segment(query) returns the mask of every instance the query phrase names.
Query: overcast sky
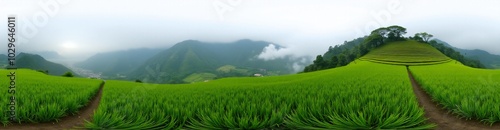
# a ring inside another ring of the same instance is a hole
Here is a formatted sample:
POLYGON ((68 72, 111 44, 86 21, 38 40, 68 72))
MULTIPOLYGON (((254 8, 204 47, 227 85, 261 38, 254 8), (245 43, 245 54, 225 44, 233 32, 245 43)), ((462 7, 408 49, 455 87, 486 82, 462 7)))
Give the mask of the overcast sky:
MULTIPOLYGON (((407 28, 408 36, 418 32, 427 32, 442 40, 447 42, 456 47, 468 49, 482 49, 495 54, 500 54, 500 1, 496 0, 447 0, 342 0, 204 0, 56 0, 0 0, 0 11, 1 21, 0 34, 4 39, 2 43, 6 42, 7 15, 16 15, 18 20, 19 51, 55 51, 66 57, 77 58, 85 58, 99 52, 111 51, 145 47, 152 48, 165 48, 182 41, 190 39, 211 42, 229 42, 241 39, 263 40, 281 45, 288 48, 280 50, 269 49, 262 57, 278 57, 287 55, 300 56, 311 56, 322 54, 331 46, 366 35, 372 30, 382 26, 399 25, 407 28)), ((6 51, 6 45, 2 45, 0 49, 6 51)))

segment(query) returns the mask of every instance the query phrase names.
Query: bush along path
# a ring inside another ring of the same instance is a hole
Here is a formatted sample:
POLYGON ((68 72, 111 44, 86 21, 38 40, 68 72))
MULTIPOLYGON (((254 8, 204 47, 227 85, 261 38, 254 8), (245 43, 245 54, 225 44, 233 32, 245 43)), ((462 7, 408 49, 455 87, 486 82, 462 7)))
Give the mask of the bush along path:
POLYGON ((407 72, 413 88, 415 94, 421 107, 423 107, 425 112, 425 116, 430 119, 427 120, 437 125, 435 129, 440 130, 500 130, 500 123, 496 123, 491 126, 475 120, 466 120, 452 114, 447 110, 442 107, 438 103, 434 102, 430 96, 424 91, 414 78, 411 72, 407 66, 407 72))
POLYGON ((87 121, 91 120, 94 112, 97 109, 102 96, 102 93, 105 82, 103 81, 100 85, 100 87, 97 93, 90 101, 86 106, 82 107, 78 113, 74 115, 68 116, 66 116, 62 118, 57 121, 41 123, 25 123, 21 124, 13 123, 15 124, 10 124, 7 126, 0 126, 0 129, 17 130, 55 130, 76 129, 82 129, 85 123, 85 121, 87 121))

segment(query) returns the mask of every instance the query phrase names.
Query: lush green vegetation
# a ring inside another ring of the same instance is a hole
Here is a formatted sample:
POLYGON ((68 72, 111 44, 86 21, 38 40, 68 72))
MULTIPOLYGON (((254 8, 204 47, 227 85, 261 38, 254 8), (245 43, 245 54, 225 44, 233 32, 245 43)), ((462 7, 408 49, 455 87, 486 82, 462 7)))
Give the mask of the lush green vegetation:
POLYGON ((73 71, 66 67, 60 64, 55 63, 48 61, 39 55, 26 53, 21 53, 16 56, 16 64, 17 68, 26 68, 36 70, 42 70, 47 72, 47 74, 60 76, 67 72, 73 72, 73 71))
POLYGON ((112 52, 100 53, 96 54, 81 62, 75 64, 75 66, 85 69, 87 69, 97 73, 98 72, 102 72, 102 75, 110 79, 122 79, 124 78, 116 75, 125 75, 129 73, 144 63, 148 59, 152 57, 157 54, 164 49, 156 48, 151 49, 147 48, 138 48, 140 49, 135 49, 116 51, 112 52))
POLYGON ((474 50, 462 49, 454 47, 453 47, 447 43, 438 39, 433 39, 437 42, 436 43, 442 44, 446 47, 453 48, 453 50, 457 51, 461 54, 465 56, 465 58, 466 58, 473 61, 473 60, 477 60, 483 65, 487 68, 494 69, 500 69, 500 55, 491 54, 488 52, 483 50, 475 49, 474 50))
MULTIPOLYGON (((474 62, 470 62, 457 52, 429 40, 433 36, 426 33, 418 33, 413 37, 405 38, 406 29, 397 25, 372 31, 370 36, 353 40, 332 48, 323 56, 317 56, 313 64, 305 68, 304 72, 317 71, 292 75, 264 77, 229 78, 217 79, 222 77, 241 76, 250 76, 256 72, 277 73, 281 70, 271 71, 257 68, 272 68, 283 60, 277 60, 261 67, 260 64, 268 61, 247 61, 250 57, 254 57, 258 49, 269 44, 261 41, 256 45, 246 44, 255 42, 243 40, 238 45, 206 45, 190 40, 174 46, 172 50, 163 52, 141 67, 143 71, 137 71, 141 78, 135 82, 119 81, 108 81, 104 90, 104 94, 92 120, 86 123, 85 127, 91 129, 427 129, 432 128, 434 124, 427 124, 423 109, 419 106, 407 76, 405 65, 409 66, 416 78, 431 97, 453 112, 467 119, 478 119, 484 122, 493 123, 500 121, 500 100, 498 96, 500 92, 500 71, 476 69, 467 67, 462 64, 479 65, 474 62), (193 84, 150 84, 146 82, 164 82, 175 83, 188 82, 193 84), (214 52, 221 48, 228 51, 214 52), (240 55, 236 55, 242 51, 247 51, 240 55)), ((98 90, 100 80, 49 76, 45 74, 51 72, 46 70, 34 71, 21 69, 17 71, 17 117, 16 122, 48 122, 73 113, 86 104, 98 90)), ((4 125, 9 123, 6 109, 0 109, 0 120, 4 125)), ((0 104, 9 104, 7 94, 0 96, 0 104)), ((0 84, 9 85, 8 80, 0 80, 0 84)), ((0 74, 8 75, 8 70, 0 70, 0 74)), ((68 72, 62 76, 73 77, 72 73, 68 72)), ((7 87, 1 87, 0 91, 6 92, 7 87)), ((24 60, 30 63, 39 60, 24 60)), ((40 60, 37 56, 27 55, 40 60)))
POLYGON ((366 38, 367 37, 359 37, 361 38, 357 38, 350 41, 344 41, 344 43, 339 45, 331 46, 329 48, 327 51, 327 52, 324 53, 323 58, 327 59, 331 59, 332 57, 342 55, 340 54, 348 55, 347 50, 351 50, 352 52, 353 48, 355 48, 362 43, 363 43, 366 38))
POLYGON ((217 76, 217 75, 210 73, 194 73, 196 74, 192 74, 182 80, 187 83, 202 82, 209 80, 212 80, 216 78, 217 76))
POLYGON ((476 68, 485 68, 485 66, 478 60, 474 60, 467 58, 461 54, 459 53, 461 52, 457 51, 450 47, 445 46, 445 45, 434 40, 431 41, 427 43, 432 46, 438 50, 442 53, 447 56, 464 64, 464 65, 476 68))
POLYGON ((420 65, 437 64, 447 62, 451 60, 440 52, 431 46, 427 44, 411 40, 401 41, 388 43, 385 45, 371 51, 368 54, 361 58, 362 60, 366 60, 374 62, 391 64, 402 65, 420 65))
POLYGON ((259 72, 259 71, 252 71, 245 69, 241 68, 237 68, 236 66, 229 65, 225 65, 216 69, 216 73, 218 77, 218 78, 227 77, 244 77, 249 76, 255 73, 259 72))
POLYGON ((64 77, 74 77, 74 76, 71 72, 67 72, 62 75, 64 77))
MULTIPOLYGON (((75 113, 91 99, 98 91, 99 85, 102 81, 89 79, 77 78, 68 78, 57 76, 50 76, 36 71, 23 69, 18 69, 16 72, 16 89, 15 93, 16 101, 16 116, 17 114, 16 122, 45 122, 57 120, 58 118, 75 113)), ((6 87, 0 87, 1 94, 0 103, 2 106, 0 120, 4 125, 9 123, 8 118, 3 114, 6 114, 8 109, 5 109, 9 103, 8 98, 12 94, 6 94, 10 82, 6 76, 4 79, 0 80, 0 84, 6 87)), ((0 75, 4 76, 9 75, 10 70, 0 70, 0 75)))
MULTIPOLYGON (((218 78, 232 76, 249 76, 255 73, 259 73, 268 75, 264 73, 271 72, 274 74, 289 74, 293 72, 292 68, 286 66, 291 66, 292 62, 287 58, 263 60, 256 57, 267 47, 272 44, 268 42, 245 40, 241 40, 229 43, 209 43, 193 40, 187 40, 176 44, 170 48, 161 52, 149 59, 142 65, 128 75, 129 79, 140 79, 145 82, 152 83, 185 83, 183 80, 190 75, 196 73, 211 73, 217 75, 218 78), (219 73, 216 69, 227 65, 235 66, 238 69, 243 69, 248 71, 246 72, 232 71, 228 73, 219 73)), ((273 44, 274 49, 281 48, 278 46, 274 46, 273 44)))
POLYGON ((97 129, 170 129, 177 128, 200 129, 262 129, 266 128, 317 129, 403 129, 410 128, 421 129, 433 127, 425 123, 424 111, 419 107, 411 88, 405 71, 405 67, 379 64, 363 61, 359 61, 345 67, 311 73, 273 77, 251 78, 228 78, 202 83, 175 85, 164 85, 144 84, 121 81, 107 81, 100 105, 94 116, 93 121, 86 124, 86 128, 97 129))
POLYGON ((248 68, 238 68, 235 66, 229 65, 226 65, 219 67, 215 72, 211 73, 194 73, 190 75, 183 79, 183 82, 186 83, 203 82, 216 79, 230 77, 253 77, 255 73, 256 74, 259 74, 265 76, 276 76, 281 74, 283 74, 278 71, 268 71, 264 69, 263 70, 248 68))
POLYGON ((466 118, 467 119, 478 119, 484 122, 490 123, 499 122, 500 120, 500 83, 498 79, 500 79, 500 70, 493 70, 477 69, 464 66, 458 62, 455 61, 443 64, 426 66, 412 66, 410 69, 416 79, 422 86, 425 91, 435 100, 454 113, 466 118))
POLYGON ((358 58, 358 52, 355 50, 358 50, 359 46, 363 42, 365 38, 358 38, 348 42, 346 40, 343 44, 332 47, 330 46, 327 52, 322 56, 323 55, 318 55, 311 65, 306 66, 303 71, 304 72, 309 72, 326 69, 344 66, 355 59, 358 58))
MULTIPOLYGON (((479 68, 485 68, 479 61, 466 58, 462 55, 451 48, 443 46, 442 44, 437 44, 435 40, 429 41, 434 35, 425 32, 417 33, 412 37, 403 37, 407 33, 406 28, 395 25, 387 27, 382 27, 372 31, 369 36, 356 39, 350 42, 346 42, 340 46, 330 47, 328 51, 323 55, 318 55, 312 64, 305 67, 303 72, 310 72, 343 66, 364 56, 373 50, 385 45, 385 44, 400 41, 405 41, 414 42, 416 41, 429 44, 445 55, 452 59, 458 60, 468 66, 479 68)), ((410 65, 435 64, 448 62, 446 60, 434 61, 435 59, 428 59, 433 61, 432 62, 426 61, 426 58, 418 58, 413 61, 413 59, 401 60, 400 56, 396 56, 395 59, 400 59, 397 61, 393 61, 393 59, 396 54, 391 51, 409 54, 405 51, 412 51, 411 48, 400 47, 394 48, 387 52, 383 51, 378 51, 379 53, 393 53, 391 54, 385 54, 378 57, 372 57, 375 59, 367 59, 375 62, 384 63, 404 65, 410 65), (407 49, 405 50, 397 50, 399 49, 407 49)), ((433 55, 437 53, 434 50, 426 49, 416 55, 433 55), (429 50, 431 54, 422 54, 429 50)), ((421 57, 423 56, 416 56, 421 57)))
POLYGON ((387 43, 397 41, 403 41, 407 40, 403 35, 407 33, 406 28, 396 25, 391 26, 379 28, 372 31, 370 35, 364 38, 360 38, 354 40, 350 42, 346 42, 340 46, 335 46, 334 48, 330 47, 328 51, 326 52, 324 56, 318 55, 312 64, 304 68, 304 72, 310 72, 314 71, 321 70, 343 66, 363 56, 372 50, 381 46, 387 43), (362 42, 359 41, 362 39, 362 42))

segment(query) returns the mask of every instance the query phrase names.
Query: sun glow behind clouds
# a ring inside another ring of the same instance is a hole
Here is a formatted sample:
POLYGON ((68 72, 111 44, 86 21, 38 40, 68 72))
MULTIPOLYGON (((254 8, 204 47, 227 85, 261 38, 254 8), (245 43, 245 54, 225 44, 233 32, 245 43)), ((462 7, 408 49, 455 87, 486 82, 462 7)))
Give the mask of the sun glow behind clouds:
POLYGON ((67 41, 63 42, 61 45, 60 43, 60 48, 58 52, 64 54, 72 53, 73 52, 78 51, 79 46, 78 45, 77 43, 70 41, 67 41))
POLYGON ((79 46, 75 43, 70 41, 67 41, 63 43, 62 46, 64 49, 75 49, 79 46))

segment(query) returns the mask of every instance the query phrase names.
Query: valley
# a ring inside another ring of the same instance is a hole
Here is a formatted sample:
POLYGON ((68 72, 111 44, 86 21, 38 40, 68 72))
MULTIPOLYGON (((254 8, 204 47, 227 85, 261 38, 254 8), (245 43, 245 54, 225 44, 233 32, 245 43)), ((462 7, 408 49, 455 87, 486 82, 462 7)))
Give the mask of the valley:
POLYGON ((310 0, 60 0, 0 0, 0 40, 3 44, 0 48, 0 86, 0 130, 255 130, 500 130, 500 33, 500 1, 490 0, 477 1, 463 0, 416 1, 412 0, 310 0))
MULTIPOLYGON (((500 128, 497 104, 498 89, 500 85, 497 81, 500 71, 474 68, 469 67, 445 55, 427 43, 408 39, 386 42, 371 50, 361 57, 343 66, 303 73, 277 76, 267 76, 273 71, 267 71, 263 77, 253 77, 255 72, 264 72, 258 69, 254 70, 231 65, 216 66, 206 71, 192 71, 183 81, 190 84, 160 84, 118 80, 106 80, 53 76, 32 70, 24 69, 17 70, 18 74, 17 117, 15 122, 9 121, 7 117, 0 118, 4 126, 0 128, 40 128, 57 129, 81 127, 88 129, 435 129, 496 129, 500 128), (87 113, 84 119, 75 119, 75 126, 61 125, 49 125, 43 123, 68 120, 80 110, 90 111, 84 107, 92 103, 94 113, 87 113), (92 98, 97 96, 98 104, 92 98), (228 74, 226 78, 216 78, 228 74), (35 98, 27 98, 37 93, 35 98)), ((199 58, 208 54, 198 54, 193 51, 197 41, 188 41, 181 46, 186 47, 186 53, 173 53, 172 50, 161 52, 156 57, 166 56, 177 63, 183 63, 198 67, 211 61, 206 58, 199 58), (186 57, 195 59, 196 63, 176 58, 186 57)), ((151 77, 164 67, 150 67, 151 77)), ((168 68, 174 67, 178 71, 186 68, 172 63, 168 68)), ((5 97, 0 99, 0 103, 4 104, 8 102, 5 97)), ((157 64, 150 59, 147 63, 157 64)), ((320 63, 317 58, 313 65, 320 63)), ((8 70, 1 70, 2 74, 8 70)), ((323 63, 332 63, 330 60, 323 63)), ((366 40, 362 43, 370 43, 366 40)), ((172 73, 176 71, 166 70, 172 73)))

